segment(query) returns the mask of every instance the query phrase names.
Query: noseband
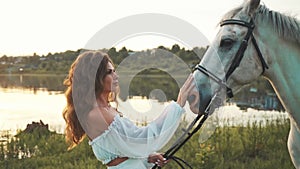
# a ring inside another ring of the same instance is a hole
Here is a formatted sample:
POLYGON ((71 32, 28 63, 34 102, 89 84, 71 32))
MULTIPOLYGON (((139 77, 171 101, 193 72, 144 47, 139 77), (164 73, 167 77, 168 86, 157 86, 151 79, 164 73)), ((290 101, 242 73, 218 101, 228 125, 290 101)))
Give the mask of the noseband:
POLYGON ((240 64, 241 61, 247 48, 250 37, 253 44, 255 48, 259 58, 262 65, 262 75, 265 71, 265 69, 268 69, 268 65, 263 57, 261 52, 253 35, 253 31, 255 27, 253 20, 252 18, 249 23, 242 20, 230 19, 221 22, 220 25, 221 26, 233 24, 243 26, 248 28, 248 31, 246 35, 242 41, 238 50, 227 72, 226 73, 225 79, 223 80, 219 78, 215 75, 199 64, 195 67, 195 70, 198 70, 213 80, 221 86, 226 88, 227 90, 227 95, 229 98, 233 97, 232 89, 226 85, 226 81, 240 64))

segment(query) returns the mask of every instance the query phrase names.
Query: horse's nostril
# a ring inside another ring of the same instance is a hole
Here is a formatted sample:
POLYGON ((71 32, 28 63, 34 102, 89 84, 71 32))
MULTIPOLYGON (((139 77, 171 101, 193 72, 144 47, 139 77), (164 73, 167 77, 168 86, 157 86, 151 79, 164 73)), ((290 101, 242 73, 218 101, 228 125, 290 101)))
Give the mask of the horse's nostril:
POLYGON ((222 39, 220 43, 220 47, 229 49, 233 46, 234 42, 232 39, 226 38, 227 39, 222 39))

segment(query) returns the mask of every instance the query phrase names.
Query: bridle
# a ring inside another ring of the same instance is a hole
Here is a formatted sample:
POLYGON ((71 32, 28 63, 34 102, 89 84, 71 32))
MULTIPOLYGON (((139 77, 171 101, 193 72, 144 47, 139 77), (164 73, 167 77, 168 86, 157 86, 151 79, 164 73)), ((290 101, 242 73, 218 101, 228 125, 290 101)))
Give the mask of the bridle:
POLYGON ((240 64, 241 61, 247 48, 250 39, 251 37, 251 41, 255 48, 262 66, 262 75, 265 71, 265 69, 268 69, 268 65, 263 57, 261 52, 253 35, 253 31, 255 27, 252 17, 250 21, 251 22, 242 21, 244 20, 231 19, 225 20, 220 23, 220 27, 221 26, 233 24, 243 26, 248 28, 247 34, 246 35, 242 41, 238 50, 227 72, 226 71, 225 79, 222 80, 215 75, 199 64, 194 69, 198 70, 213 80, 217 83, 222 87, 225 87, 227 91, 227 97, 232 98, 233 96, 232 89, 226 85, 226 81, 240 64))
MULTIPOLYGON (((225 25, 233 24, 243 26, 248 28, 248 31, 245 37, 242 41, 240 46, 226 74, 225 79, 222 80, 204 67, 199 64, 195 67, 195 71, 197 70, 201 72, 220 85, 221 87, 226 88, 227 94, 229 98, 233 97, 232 89, 226 85, 226 81, 240 64, 248 45, 250 38, 255 48, 259 58, 262 65, 262 75, 265 71, 265 69, 268 69, 268 65, 263 57, 261 52, 253 35, 253 30, 255 27, 252 17, 249 23, 243 20, 231 19, 225 20, 220 23, 221 27, 225 25)), ((198 114, 196 118, 192 122, 184 132, 180 138, 163 154, 166 159, 173 159, 180 167, 184 169, 182 163, 191 168, 192 168, 188 163, 181 159, 173 155, 197 132, 200 129, 208 117, 209 115, 209 110, 211 105, 215 100, 217 94, 215 94, 210 101, 205 110, 203 114, 198 114), (195 124, 197 126, 194 128, 195 124)), ((156 165, 151 168, 155 169, 159 166, 156 165)))

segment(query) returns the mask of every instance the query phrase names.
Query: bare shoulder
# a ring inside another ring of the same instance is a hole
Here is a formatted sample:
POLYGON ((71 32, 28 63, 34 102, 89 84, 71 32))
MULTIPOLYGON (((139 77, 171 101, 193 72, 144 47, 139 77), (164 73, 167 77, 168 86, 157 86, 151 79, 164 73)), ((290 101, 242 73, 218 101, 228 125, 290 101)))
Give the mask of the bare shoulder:
POLYGON ((89 138, 93 139, 100 135, 106 130, 107 130, 109 125, 110 125, 109 118, 104 115, 106 113, 102 112, 99 108, 94 108, 88 113, 87 118, 88 123, 88 127, 86 132, 89 137, 89 138))
POLYGON ((92 128, 101 128, 101 129, 105 128, 105 129, 111 124, 114 119, 114 114, 110 112, 97 107, 94 107, 88 114, 87 119, 89 123, 92 128))
POLYGON ((92 109, 88 114, 88 120, 92 120, 96 118, 101 116, 101 111, 97 108, 96 107, 92 109))

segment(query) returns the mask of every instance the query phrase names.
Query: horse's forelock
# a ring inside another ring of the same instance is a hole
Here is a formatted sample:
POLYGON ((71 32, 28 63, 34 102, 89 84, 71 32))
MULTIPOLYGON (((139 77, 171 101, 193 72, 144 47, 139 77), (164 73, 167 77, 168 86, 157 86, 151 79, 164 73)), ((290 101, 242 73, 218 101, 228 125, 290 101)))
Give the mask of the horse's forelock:
POLYGON ((236 14, 242 10, 243 8, 244 7, 241 6, 237 7, 224 14, 222 18, 219 23, 220 23, 225 20, 233 18, 236 14))

